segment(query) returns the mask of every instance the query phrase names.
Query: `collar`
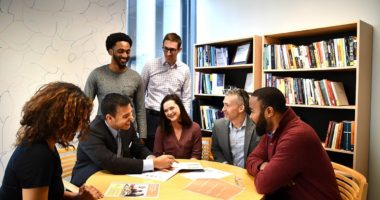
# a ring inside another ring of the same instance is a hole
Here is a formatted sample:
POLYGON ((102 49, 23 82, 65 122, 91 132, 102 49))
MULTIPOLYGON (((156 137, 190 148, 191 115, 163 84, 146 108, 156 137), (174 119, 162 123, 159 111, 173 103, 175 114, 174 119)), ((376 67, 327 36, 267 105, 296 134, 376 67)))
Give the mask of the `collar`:
POLYGON ((126 67, 123 71, 119 72, 116 72, 112 70, 110 65, 111 65, 111 63, 106 65, 105 65, 108 71, 109 71, 114 74, 122 74, 128 71, 129 69, 129 68, 127 65, 126 67))
POLYGON ((176 60, 176 62, 172 65, 171 65, 166 62, 164 57, 162 57, 161 60, 161 64, 164 66, 166 66, 171 69, 176 68, 177 68, 179 64, 178 65, 178 60, 176 60))
POLYGON ((239 130, 246 127, 247 119, 247 117, 245 117, 244 121, 241 127, 239 128, 232 127, 234 126, 232 124, 230 120, 229 122, 229 127, 230 129, 234 128, 239 130))
POLYGON ((118 131, 119 130, 117 130, 113 128, 108 124, 106 120, 104 120, 105 123, 108 128, 114 137, 116 139, 118 131))
POLYGON ((268 132, 267 135, 269 138, 273 138, 274 135, 276 131, 275 129, 273 132, 268 132))

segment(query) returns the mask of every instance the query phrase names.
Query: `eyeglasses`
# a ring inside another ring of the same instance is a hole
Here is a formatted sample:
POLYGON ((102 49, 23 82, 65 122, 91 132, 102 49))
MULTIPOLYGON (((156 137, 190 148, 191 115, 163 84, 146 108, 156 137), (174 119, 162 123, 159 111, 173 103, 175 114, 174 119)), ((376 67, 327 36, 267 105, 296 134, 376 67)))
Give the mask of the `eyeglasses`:
POLYGON ((174 53, 178 51, 178 49, 170 48, 166 47, 162 47, 162 48, 165 53, 170 52, 170 53, 174 53))

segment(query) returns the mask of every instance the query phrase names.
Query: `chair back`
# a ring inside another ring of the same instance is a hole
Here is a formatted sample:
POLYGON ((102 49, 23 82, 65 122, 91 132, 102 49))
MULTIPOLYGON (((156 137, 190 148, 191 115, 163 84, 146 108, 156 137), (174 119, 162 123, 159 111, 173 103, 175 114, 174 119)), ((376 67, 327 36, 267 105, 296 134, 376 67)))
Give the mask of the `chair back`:
POLYGON ((367 197, 367 192, 368 184, 365 176, 364 176, 355 170, 340 164, 332 162, 332 165, 334 169, 337 182, 340 193, 343 200, 365 200, 367 197))
POLYGON ((212 138, 210 137, 202 137, 202 160, 213 160, 213 158, 211 150, 212 138))
POLYGON ((71 146, 67 148, 62 148, 58 149, 58 152, 60 156, 62 169, 62 178, 69 181, 71 179, 72 171, 75 165, 76 159, 76 151, 75 147, 71 146))

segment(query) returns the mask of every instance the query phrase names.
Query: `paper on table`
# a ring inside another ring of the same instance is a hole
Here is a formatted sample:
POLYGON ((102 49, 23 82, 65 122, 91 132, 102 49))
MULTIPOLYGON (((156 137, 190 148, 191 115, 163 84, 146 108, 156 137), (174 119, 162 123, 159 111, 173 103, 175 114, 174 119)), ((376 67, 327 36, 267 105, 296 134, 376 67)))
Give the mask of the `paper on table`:
POLYGON ((201 178, 213 178, 220 179, 231 175, 231 173, 219 170, 214 168, 208 167, 209 168, 204 168, 204 172, 191 172, 180 174, 186 178, 192 179, 193 180, 201 178))
POLYGON ((172 166, 174 168, 179 170, 177 171, 202 171, 204 170, 202 166, 199 162, 184 162, 180 163, 174 162, 172 166))
POLYGON ((172 169, 174 170, 165 171, 161 171, 145 172, 141 174, 132 174, 127 176, 129 176, 141 178, 145 179, 149 179, 161 181, 166 181, 173 176, 178 172, 178 169, 172 169))
POLYGON ((112 182, 107 189, 104 195, 106 197, 123 197, 127 198, 136 197, 158 197, 159 191, 159 184, 151 184, 133 183, 113 182, 112 182))
POLYGON ((166 181, 180 171, 203 171, 203 168, 201 164, 197 162, 185 162, 181 163, 173 163, 172 168, 173 166, 173 169, 168 171, 161 171, 145 172, 141 174, 137 174, 127 175, 129 176, 141 178, 145 179, 149 179, 161 181, 166 181))
POLYGON ((187 186, 186 186, 185 190, 198 193, 216 198, 221 199, 231 199, 237 195, 244 190, 244 188, 234 185, 223 180, 217 179, 197 179, 193 181, 187 186))

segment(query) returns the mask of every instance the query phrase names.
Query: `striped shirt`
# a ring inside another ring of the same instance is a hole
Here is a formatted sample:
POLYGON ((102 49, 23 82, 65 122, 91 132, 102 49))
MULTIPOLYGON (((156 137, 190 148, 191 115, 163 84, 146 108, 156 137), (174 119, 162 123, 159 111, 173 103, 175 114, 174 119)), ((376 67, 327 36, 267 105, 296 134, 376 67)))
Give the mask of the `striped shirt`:
POLYGON ((148 62, 145 65, 142 72, 142 77, 144 84, 146 94, 145 103, 145 108, 154 110, 159 111, 161 102, 164 97, 169 94, 177 94, 183 102, 184 106, 188 113, 190 113, 191 99, 190 71, 188 66, 181 61, 177 60, 175 64, 171 66, 165 62, 165 59, 161 57, 148 62))

